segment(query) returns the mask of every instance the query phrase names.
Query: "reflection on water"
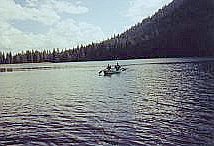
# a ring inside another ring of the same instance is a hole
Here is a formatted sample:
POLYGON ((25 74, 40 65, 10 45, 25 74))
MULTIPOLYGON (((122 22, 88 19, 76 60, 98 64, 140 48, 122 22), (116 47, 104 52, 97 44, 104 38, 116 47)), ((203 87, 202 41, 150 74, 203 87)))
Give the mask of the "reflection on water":
POLYGON ((0 73, 0 145, 214 145, 214 59, 208 59, 200 58, 194 59, 190 58, 188 59, 158 59, 138 60, 120 61, 120 63, 127 66, 128 70, 120 74, 114 75, 110 77, 99 76, 98 73, 108 63, 114 64, 116 62, 93 62, 50 64, 36 64, 8 65, 0 66, 1 70, 4 68, 12 68, 12 72, 4 71, 4 73, 0 73))

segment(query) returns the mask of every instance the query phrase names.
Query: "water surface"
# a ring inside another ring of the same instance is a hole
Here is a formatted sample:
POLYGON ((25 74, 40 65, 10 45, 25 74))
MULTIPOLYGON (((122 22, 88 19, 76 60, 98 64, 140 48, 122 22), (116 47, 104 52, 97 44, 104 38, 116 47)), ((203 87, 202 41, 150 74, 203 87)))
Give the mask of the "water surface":
POLYGON ((37 64, 0 65, 0 145, 123 145, 210 145, 214 145, 214 58, 183 58, 178 59, 172 58, 170 59, 152 59, 138 60, 118 61, 128 69, 120 74, 109 76, 99 76, 98 72, 105 67, 108 63, 115 65, 116 61, 90 62, 67 63, 53 64, 49 63, 37 64))

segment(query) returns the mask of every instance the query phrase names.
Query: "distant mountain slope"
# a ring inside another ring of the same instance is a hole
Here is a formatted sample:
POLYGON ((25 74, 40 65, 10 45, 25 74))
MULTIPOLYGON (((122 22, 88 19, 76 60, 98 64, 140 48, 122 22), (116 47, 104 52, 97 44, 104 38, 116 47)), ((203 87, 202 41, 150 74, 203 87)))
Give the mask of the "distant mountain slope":
POLYGON ((125 57, 165 57, 188 56, 201 56, 214 55, 214 0, 175 0, 167 6, 160 10, 154 15, 150 18, 144 20, 140 23, 134 26, 122 34, 116 37, 109 40, 103 42, 104 46, 103 48, 110 46, 116 46, 116 56, 125 57), (123 46, 120 50, 118 46, 123 46), (118 45, 114 45, 116 41, 118 45), (121 51, 121 54, 117 53, 121 51))

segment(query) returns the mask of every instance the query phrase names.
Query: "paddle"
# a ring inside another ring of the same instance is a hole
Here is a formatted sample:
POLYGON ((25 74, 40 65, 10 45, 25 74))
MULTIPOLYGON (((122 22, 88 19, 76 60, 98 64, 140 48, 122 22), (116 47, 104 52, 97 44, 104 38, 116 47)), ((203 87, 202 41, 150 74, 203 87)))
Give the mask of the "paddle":
POLYGON ((104 71, 102 70, 98 72, 100 73, 98 74, 100 74, 104 71))

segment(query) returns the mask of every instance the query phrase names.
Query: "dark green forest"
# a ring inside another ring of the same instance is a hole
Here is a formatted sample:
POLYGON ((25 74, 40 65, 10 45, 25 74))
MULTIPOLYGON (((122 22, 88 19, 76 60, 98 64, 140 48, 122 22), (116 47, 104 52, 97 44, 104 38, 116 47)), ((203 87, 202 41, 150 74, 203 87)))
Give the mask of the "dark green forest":
POLYGON ((99 43, 94 43, 84 46, 82 45, 72 49, 66 49, 61 51, 58 49, 40 51, 34 50, 30 50, 16 54, 0 52, 0 64, 23 63, 55 62, 87 61, 96 60, 128 59, 139 58, 171 57, 179 57, 210 56, 214 56, 214 0, 174 0, 173 2, 159 10, 152 16, 145 19, 121 34, 115 35, 113 37, 99 43))

